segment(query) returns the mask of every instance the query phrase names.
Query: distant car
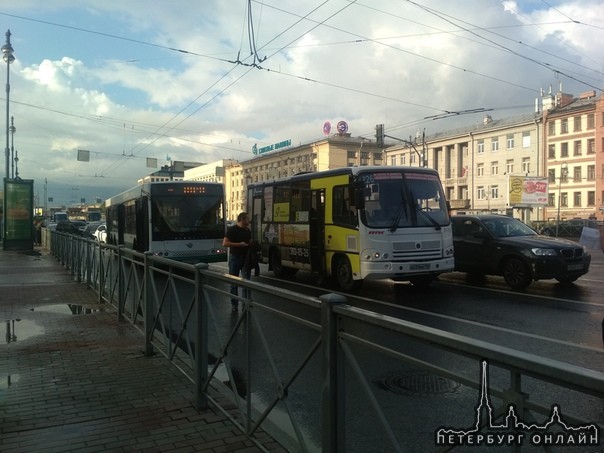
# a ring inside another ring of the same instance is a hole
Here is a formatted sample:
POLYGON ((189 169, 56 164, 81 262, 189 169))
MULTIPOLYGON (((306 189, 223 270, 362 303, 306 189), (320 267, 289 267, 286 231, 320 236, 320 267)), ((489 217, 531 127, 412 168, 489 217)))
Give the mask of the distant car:
POLYGON ((102 224, 97 227, 97 228, 93 234, 93 237, 98 241, 104 243, 106 243, 106 239, 107 233, 106 224, 102 224))
POLYGON ((451 217, 454 243, 455 270, 480 275, 494 275, 503 276, 506 283, 514 289, 527 288, 533 280, 550 279, 554 278, 560 282, 566 284, 574 281, 589 271, 591 256, 582 245, 570 240, 540 235, 519 220, 503 215, 484 214, 486 215, 461 215, 451 217))
POLYGON ((83 231, 82 236, 89 239, 95 239, 94 234, 97 229, 100 225, 104 225, 104 222, 98 221, 94 222, 88 222, 85 227, 83 231))
POLYGON ((56 230, 58 232, 69 233, 67 234, 81 235, 82 229, 86 226, 86 222, 80 221, 76 221, 62 220, 57 223, 56 230))

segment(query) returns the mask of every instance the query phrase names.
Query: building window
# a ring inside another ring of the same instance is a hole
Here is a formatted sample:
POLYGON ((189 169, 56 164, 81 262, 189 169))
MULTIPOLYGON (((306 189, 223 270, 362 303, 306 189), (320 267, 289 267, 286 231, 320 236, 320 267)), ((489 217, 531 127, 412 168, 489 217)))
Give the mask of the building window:
POLYGON ((588 191, 587 194, 587 205, 590 206, 595 206, 595 191, 588 191))
POLYGON ((588 165, 587 168, 587 180, 592 181, 596 180, 595 179, 595 165, 588 165))
POLYGON ((566 118, 561 120, 561 132, 562 134, 567 133, 569 132, 568 125, 568 118, 567 120, 566 118))
POLYGON ((555 194, 553 193, 549 193, 548 196, 548 207, 555 207, 555 194))
POLYGON ((496 138, 492 138, 491 143, 492 152, 495 152, 499 150, 499 140, 497 136, 496 138))
POLYGON ((548 122, 548 135, 550 136, 554 136, 555 134, 555 120, 553 120, 548 122))
POLYGON ((354 151, 347 151, 347 158, 350 159, 355 159, 356 157, 356 152, 354 151))
POLYGON ((595 152, 595 139, 588 139, 587 142, 587 154, 594 154, 595 152))
POLYGON ((548 158, 553 159, 555 159, 556 155, 555 150, 555 144, 552 144, 548 146, 548 158))
POLYGON ((410 163, 411 165, 415 164, 415 155, 414 153, 410 153, 410 163))
POLYGON ((548 182, 553 183, 555 183, 556 179, 556 174, 555 169, 549 169, 548 172, 548 182))
POLYGON ((574 132, 578 132, 581 131, 581 116, 575 116, 573 120, 573 130, 574 132))
POLYGON ((478 163, 480 164, 477 164, 476 172, 477 176, 484 176, 484 164, 482 163, 478 163))
POLYGON ((573 206, 578 207, 582 206, 581 205, 581 192, 574 192, 573 197, 573 206))
POLYGON ((523 148, 527 148, 530 147, 531 143, 530 136, 531 138, 530 131, 526 131, 522 133, 522 146, 523 148))
POLYGON ((401 154, 401 164, 402 166, 406 165, 406 156, 405 154, 401 154))
POLYGON ((498 175, 498 161, 494 161, 492 162, 491 163, 491 175, 498 175))
POLYGON ((506 173, 508 174, 512 174, 514 171, 514 163, 513 159, 510 159, 506 161, 506 173))
POLYGON ((377 162, 382 160, 382 153, 378 152, 374 152, 376 153, 373 153, 373 158, 374 162, 377 162))
POLYGON ((391 156, 390 163, 391 166, 395 166, 397 165, 396 162, 397 162, 396 155, 392 155, 394 156, 391 156))
POLYGON ((491 199, 498 199, 499 197, 498 185, 492 185, 490 188, 490 193, 491 199))
POLYGON ((522 172, 526 174, 530 173, 530 158, 522 158, 522 172))
POLYGON ((573 142, 573 155, 576 156, 580 156, 582 153, 582 142, 579 140, 573 142))
POLYGON ((568 142, 565 142, 561 143, 561 153, 560 157, 568 157, 568 142))
POLYGON ((508 149, 513 149, 514 147, 514 135, 512 134, 508 134, 506 138, 507 148, 508 149))
POLYGON ((477 153, 482 154, 480 153, 484 153, 484 140, 478 140, 477 145, 478 146, 477 153))
POLYGON ((573 178, 574 182, 580 182, 582 179, 582 168, 579 166, 575 166, 573 169, 573 178))
POLYGON ((480 200, 484 200, 485 198, 485 191, 484 186, 478 186, 477 189, 477 199, 480 200))
POLYGON ((568 207, 568 195, 566 192, 562 192, 560 196, 560 205, 564 207, 568 207))
POLYGON ((587 115, 587 129, 594 129, 595 127, 595 115, 592 113, 591 113, 587 115))

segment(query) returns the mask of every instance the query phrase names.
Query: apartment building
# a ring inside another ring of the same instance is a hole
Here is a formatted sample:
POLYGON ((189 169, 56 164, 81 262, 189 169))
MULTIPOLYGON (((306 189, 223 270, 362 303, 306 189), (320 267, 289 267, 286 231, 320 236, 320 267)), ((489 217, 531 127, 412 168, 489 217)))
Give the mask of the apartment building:
POLYGON ((546 219, 558 219, 585 218, 602 216, 602 210, 604 203, 604 113, 602 96, 596 97, 595 91, 588 91, 575 98, 569 94, 560 93, 544 97, 545 145, 549 188, 546 219))
POLYGON ((426 137, 420 143, 395 145, 387 148, 385 152, 385 161, 387 165, 404 165, 419 166, 423 164, 439 171, 447 197, 454 211, 463 212, 494 212, 511 214, 525 221, 536 220, 544 206, 509 202, 509 186, 511 177, 536 178, 543 175, 544 162, 540 152, 540 143, 543 139, 543 128, 540 114, 525 114, 503 119, 495 119, 489 115, 485 115, 482 122, 453 130, 437 133, 426 137))
POLYGON ((487 114, 481 123, 431 135, 416 143, 405 143, 385 148, 385 165, 426 165, 439 171, 448 198, 454 211, 463 212, 496 212, 512 215, 524 221, 598 217, 604 217, 604 97, 590 90, 575 97, 560 91, 554 95, 550 93, 542 96, 541 103, 542 111, 496 120, 487 114), (518 179, 546 191, 538 202, 519 202, 511 195, 518 179))

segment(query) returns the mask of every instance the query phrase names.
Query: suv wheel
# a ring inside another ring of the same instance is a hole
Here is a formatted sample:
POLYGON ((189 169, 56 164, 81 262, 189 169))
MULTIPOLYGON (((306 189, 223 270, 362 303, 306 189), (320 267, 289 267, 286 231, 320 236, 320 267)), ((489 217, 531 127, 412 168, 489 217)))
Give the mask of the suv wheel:
POLYGON ((502 273, 505 281, 512 289, 523 289, 529 286, 532 281, 532 275, 529 268, 526 263, 519 258, 515 257, 510 257, 502 264, 502 273))

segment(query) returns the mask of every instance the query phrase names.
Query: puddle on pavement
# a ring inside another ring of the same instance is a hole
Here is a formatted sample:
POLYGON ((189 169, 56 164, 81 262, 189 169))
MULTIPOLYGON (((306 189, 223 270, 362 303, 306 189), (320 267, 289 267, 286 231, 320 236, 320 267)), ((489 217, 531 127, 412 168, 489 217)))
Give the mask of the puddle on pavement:
POLYGON ((73 304, 55 304, 51 305, 47 305, 30 309, 33 311, 51 312, 54 313, 75 315, 88 314, 100 313, 105 311, 104 307, 100 306, 96 306, 73 304))
POLYGON ((29 338, 35 336, 44 334, 45 330, 33 321, 24 319, 5 320, 3 329, 5 332, 4 338, 6 343, 10 343, 29 338))
POLYGON ((4 390, 10 388, 10 386, 18 382, 20 378, 19 374, 7 374, 9 375, 4 374, 0 374, 0 390, 4 390))

